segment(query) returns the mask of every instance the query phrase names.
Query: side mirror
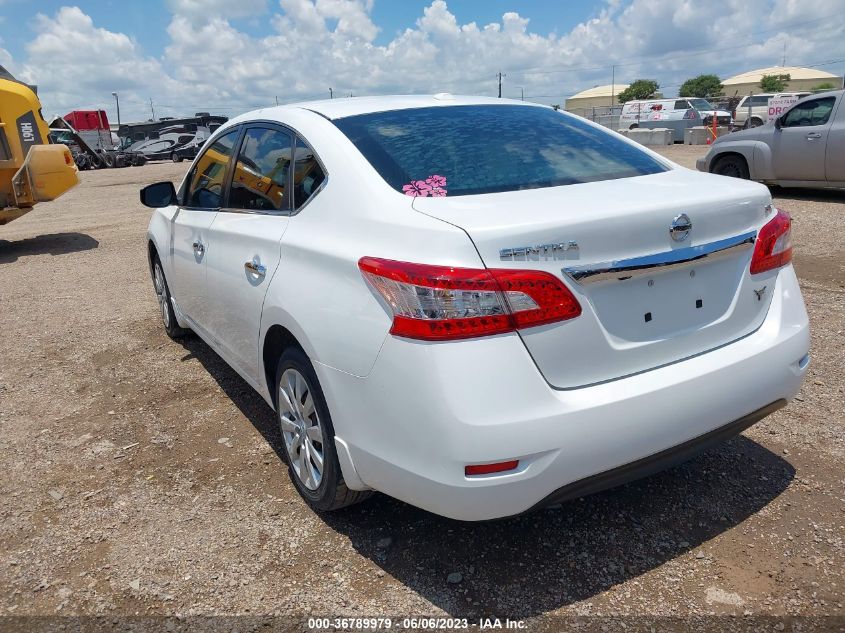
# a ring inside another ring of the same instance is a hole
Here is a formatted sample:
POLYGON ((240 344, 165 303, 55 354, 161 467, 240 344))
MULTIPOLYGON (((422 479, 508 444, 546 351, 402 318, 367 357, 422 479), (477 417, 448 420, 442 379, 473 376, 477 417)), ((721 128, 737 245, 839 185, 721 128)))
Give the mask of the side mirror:
POLYGON ((140 199, 141 203, 148 207, 155 208, 163 208, 177 203, 177 198, 175 188, 172 182, 166 181, 152 184, 145 187, 140 190, 140 199))

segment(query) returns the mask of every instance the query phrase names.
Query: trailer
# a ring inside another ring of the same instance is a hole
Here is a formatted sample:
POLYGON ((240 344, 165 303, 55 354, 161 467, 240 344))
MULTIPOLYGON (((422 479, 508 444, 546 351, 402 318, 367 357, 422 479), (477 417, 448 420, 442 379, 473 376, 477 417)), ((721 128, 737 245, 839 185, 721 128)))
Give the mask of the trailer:
POLYGON ((153 121, 123 124, 119 126, 118 133, 121 147, 142 154, 149 160, 169 160, 180 162, 185 159, 193 159, 206 140, 210 137, 217 128, 229 119, 224 116, 212 115, 206 112, 198 112, 192 117, 172 118, 168 117, 153 121))
POLYGON ((57 116, 50 122, 50 136, 53 142, 65 144, 69 147, 79 170, 135 166, 141 166, 148 161, 143 154, 124 150, 113 136, 108 125, 108 120, 103 110, 98 111, 76 111, 69 113, 63 117, 57 116), (78 129, 75 125, 81 125, 84 129, 78 129))

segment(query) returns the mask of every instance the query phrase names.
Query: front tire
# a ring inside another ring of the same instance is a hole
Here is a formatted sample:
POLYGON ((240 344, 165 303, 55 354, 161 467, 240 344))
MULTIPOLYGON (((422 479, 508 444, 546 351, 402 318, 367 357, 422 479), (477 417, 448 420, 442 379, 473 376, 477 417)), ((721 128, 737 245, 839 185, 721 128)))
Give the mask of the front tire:
POLYGON ((712 170, 712 173, 720 175, 743 179, 749 179, 749 169, 746 160, 739 156, 731 155, 718 158, 712 170))
POLYGON ((153 281, 164 328, 169 337, 175 340, 184 337, 188 330, 179 326, 174 312, 170 293, 159 257, 155 255, 153 266, 153 281))
POLYGON ((363 501, 371 495, 371 491, 355 491, 348 489, 343 479, 336 452, 332 422, 324 396, 311 362, 302 350, 292 347, 283 352, 277 365, 275 387, 277 407, 276 412, 284 446, 284 455, 292 482, 303 499, 315 510, 321 512, 332 511, 363 501))
POLYGON ((178 163, 182 162, 183 158, 178 154, 175 152, 171 154, 171 159, 173 163, 178 163))

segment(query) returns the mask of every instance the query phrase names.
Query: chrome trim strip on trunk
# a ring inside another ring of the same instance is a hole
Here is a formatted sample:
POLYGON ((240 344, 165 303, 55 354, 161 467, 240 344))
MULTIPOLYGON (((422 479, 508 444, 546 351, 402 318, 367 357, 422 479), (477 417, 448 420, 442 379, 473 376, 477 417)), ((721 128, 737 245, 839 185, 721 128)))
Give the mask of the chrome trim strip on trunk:
POLYGON ((609 280, 624 280, 657 272, 662 269, 690 266, 707 259, 711 260, 731 255, 751 248, 755 242, 757 231, 751 231, 737 236, 695 246, 680 248, 660 253, 627 259, 563 268, 562 272, 575 282, 582 285, 609 280))

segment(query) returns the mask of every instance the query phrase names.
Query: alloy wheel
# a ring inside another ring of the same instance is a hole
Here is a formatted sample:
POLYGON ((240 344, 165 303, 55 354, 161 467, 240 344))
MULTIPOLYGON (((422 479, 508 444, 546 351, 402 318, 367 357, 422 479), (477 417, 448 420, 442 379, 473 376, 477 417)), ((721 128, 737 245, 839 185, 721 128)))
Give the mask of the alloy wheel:
POLYGON ((154 286, 160 308, 161 313, 165 328, 170 328, 170 315, 168 303, 167 289, 160 263, 157 262, 154 268, 154 286))
POLYGON ((280 382, 278 398, 279 418, 285 446, 291 467, 301 483, 309 490, 316 490, 322 481, 324 466, 324 433, 315 405, 315 401, 310 386, 304 376, 297 369, 289 368, 283 372, 280 382))

